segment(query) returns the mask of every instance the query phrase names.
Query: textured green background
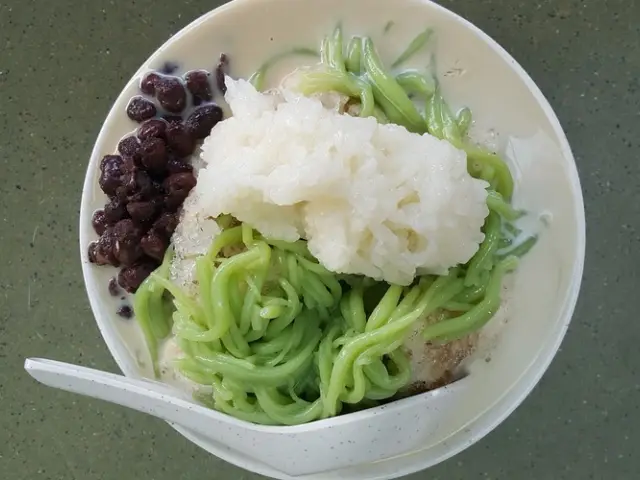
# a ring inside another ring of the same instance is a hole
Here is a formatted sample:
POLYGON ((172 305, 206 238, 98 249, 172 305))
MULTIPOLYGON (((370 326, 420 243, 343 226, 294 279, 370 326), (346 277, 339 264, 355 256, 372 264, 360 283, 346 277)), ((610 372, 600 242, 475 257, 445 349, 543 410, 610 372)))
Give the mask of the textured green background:
MULTIPOLYGON (((82 0, 2 0, 0 8, 0 478, 10 480, 43 479, 109 480, 134 479, 258 479, 199 450, 158 420, 120 408, 39 386, 21 370, 25 356, 42 356, 117 371, 94 323, 82 285, 77 244, 77 221, 81 187, 86 163, 103 118, 127 79, 154 49, 194 18, 217 5, 218 1, 82 0)), ((412 479, 636 479, 640 458, 634 455, 640 438, 638 361, 639 310, 638 279, 640 204, 632 195, 639 193, 639 131, 640 3, 626 0, 547 0, 543 1, 487 0, 443 0, 443 4, 471 20, 499 41, 527 69, 554 106, 574 148, 585 194, 589 237, 584 285, 577 312, 561 352, 534 393, 501 427, 466 452, 412 479)))

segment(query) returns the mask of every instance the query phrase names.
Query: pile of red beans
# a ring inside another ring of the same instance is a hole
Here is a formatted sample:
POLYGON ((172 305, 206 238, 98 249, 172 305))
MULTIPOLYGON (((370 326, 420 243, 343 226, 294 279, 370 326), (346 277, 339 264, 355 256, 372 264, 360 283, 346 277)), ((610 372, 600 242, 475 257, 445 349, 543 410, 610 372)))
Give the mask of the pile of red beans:
POLYGON ((98 265, 109 265, 120 268, 116 283, 132 294, 150 274, 161 263, 177 225, 182 204, 197 182, 189 159, 199 143, 223 117, 223 110, 214 101, 214 90, 225 93, 224 78, 227 60, 223 54, 213 75, 204 70, 190 71, 180 77, 158 71, 147 73, 140 82, 141 95, 131 98, 126 110, 128 117, 140 124, 135 132, 121 140, 116 154, 106 155, 100 162, 99 186, 108 197, 107 205, 93 214, 93 227, 100 238, 88 246, 88 260, 98 265))

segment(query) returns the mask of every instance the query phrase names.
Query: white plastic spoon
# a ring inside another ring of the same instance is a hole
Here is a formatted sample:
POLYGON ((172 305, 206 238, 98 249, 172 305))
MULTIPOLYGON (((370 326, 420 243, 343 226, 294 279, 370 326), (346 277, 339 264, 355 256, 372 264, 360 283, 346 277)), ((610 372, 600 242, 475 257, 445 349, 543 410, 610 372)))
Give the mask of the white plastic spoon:
POLYGON ((165 384, 145 379, 137 379, 67 363, 42 358, 26 358, 24 368, 34 379, 48 386, 106 401, 155 416, 171 423, 175 423, 210 438, 212 425, 217 423, 218 419, 209 417, 220 415, 183 397, 183 393, 165 384))
POLYGON ((456 399, 463 395, 466 383, 463 379, 443 388, 371 409, 332 419, 322 420, 309 424, 283 428, 251 424, 199 405, 182 397, 182 393, 166 385, 153 381, 136 379, 66 363, 45 359, 31 358, 25 360, 25 369, 34 378, 45 385, 107 401, 149 414, 187 428, 226 448, 239 452, 291 476, 319 473, 327 469, 326 455, 333 455, 332 467, 337 468, 375 461, 412 450, 424 445, 437 427, 439 415, 456 409, 456 399), (402 422, 401 418, 408 418, 409 423, 402 422), (399 416, 400 411, 411 414, 399 416))

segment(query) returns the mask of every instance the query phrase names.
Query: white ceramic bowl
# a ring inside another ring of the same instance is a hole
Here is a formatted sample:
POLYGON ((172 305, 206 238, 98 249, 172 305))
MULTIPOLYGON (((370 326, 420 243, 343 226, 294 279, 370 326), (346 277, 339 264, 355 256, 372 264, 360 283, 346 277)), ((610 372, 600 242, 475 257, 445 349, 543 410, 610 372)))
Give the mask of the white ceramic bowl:
MULTIPOLYGON (((103 337, 118 365, 128 377, 149 375, 140 333, 134 323, 118 318, 106 285, 114 270, 89 264, 86 255, 87 244, 95 239, 90 220, 93 211, 103 206, 105 199, 96 182, 100 157, 115 150, 118 140, 136 127, 123 113, 130 97, 136 94, 140 74, 167 61, 179 61, 182 70, 212 67, 220 51, 230 55, 234 75, 247 76, 271 55, 293 46, 313 46, 341 20, 347 34, 371 35, 384 59, 396 55, 426 25, 434 28, 436 35, 435 53, 445 97, 454 107, 471 106, 476 122, 472 131, 481 140, 488 140, 507 154, 517 183, 515 201, 531 211, 544 213, 549 221, 535 249, 524 259, 510 286, 507 307, 489 329, 504 323, 498 341, 468 366, 470 375, 452 387, 375 409, 297 427, 257 427, 217 414, 228 430, 217 429, 205 438, 175 424, 174 428, 207 451, 246 469, 277 478, 306 478, 390 479, 432 466, 465 449, 491 431, 515 409, 537 383, 557 351, 573 313, 581 281, 585 247, 584 209, 578 176, 569 145, 553 111, 530 77, 500 46, 473 25, 440 6, 425 0, 236 0, 194 21, 162 46, 131 79, 109 113, 94 148, 84 184, 80 222, 80 243, 84 276, 90 302, 103 337), (390 20, 394 24, 386 34, 382 32, 390 20)), ((427 61, 427 56, 415 58, 414 64, 427 61)))

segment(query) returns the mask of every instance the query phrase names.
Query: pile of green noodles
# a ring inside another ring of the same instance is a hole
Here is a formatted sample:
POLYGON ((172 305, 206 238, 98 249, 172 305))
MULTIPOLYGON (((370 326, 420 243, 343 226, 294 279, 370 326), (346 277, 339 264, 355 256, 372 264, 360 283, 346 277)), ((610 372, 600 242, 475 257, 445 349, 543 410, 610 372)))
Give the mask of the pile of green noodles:
MULTIPOLYGON (((444 276, 421 276, 409 287, 388 284, 363 277, 339 275, 328 271, 310 254, 304 241, 290 243, 264 238, 246 224, 236 225, 226 217, 218 220, 224 231, 215 238, 207 254, 196 259, 197 294, 189 294, 169 279, 169 269, 173 254, 170 248, 161 266, 141 285, 135 296, 134 308, 157 371, 158 344, 173 331, 183 355, 177 362, 177 368, 184 376, 203 387, 195 396, 201 403, 240 419, 261 424, 293 425, 338 415, 344 409, 372 405, 395 396, 411 380, 410 362, 402 346, 415 322, 437 312, 448 311, 443 321, 425 323, 424 341, 450 342, 478 330, 489 321, 499 308, 502 278, 517 266, 517 257, 525 254, 535 241, 533 237, 518 243, 519 232, 511 223, 521 215, 509 204, 514 184, 507 165, 497 156, 468 143, 466 135, 472 116, 467 108, 454 116, 440 94, 436 82, 426 73, 396 70, 425 45, 431 33, 425 30, 392 65, 394 73, 382 64, 369 38, 353 37, 344 53, 341 28, 323 41, 321 58, 322 68, 302 74, 300 88, 306 94, 334 91, 350 96, 357 105, 361 116, 374 116, 381 122, 395 122, 416 133, 429 133, 467 150, 469 174, 487 181, 489 214, 484 225, 485 238, 474 257, 465 265, 457 266, 444 276), (221 253, 231 249, 240 253, 226 257, 221 253), (422 102, 424 109, 417 109, 416 102, 422 102)), ((264 65, 251 80, 259 88, 272 61, 264 65)))

